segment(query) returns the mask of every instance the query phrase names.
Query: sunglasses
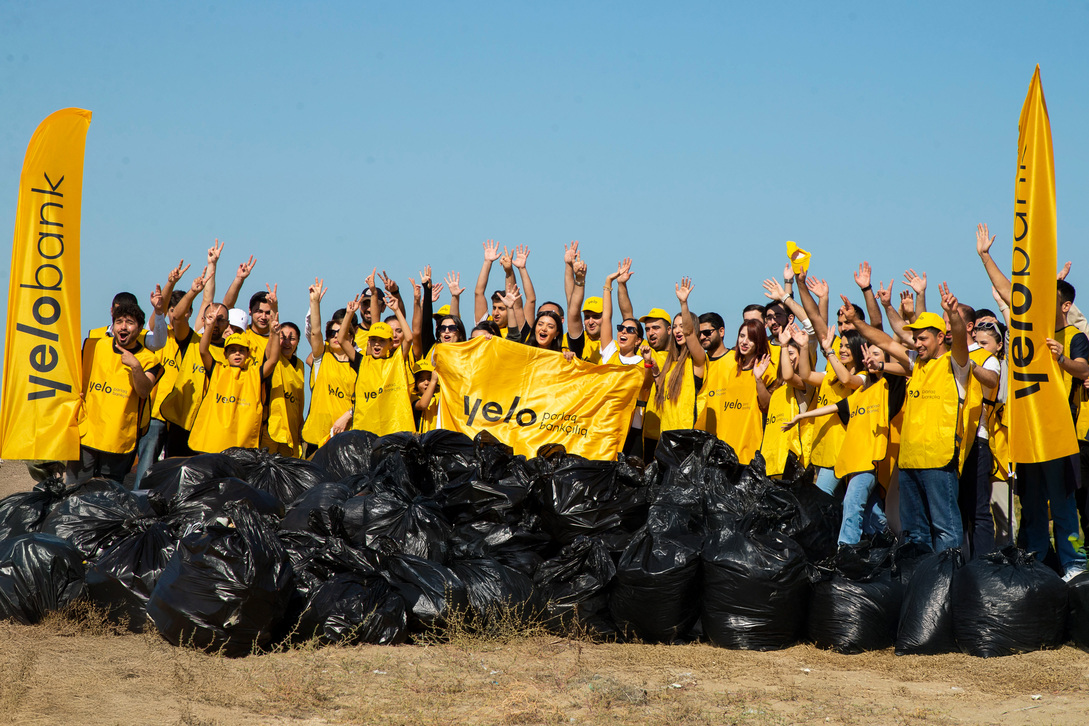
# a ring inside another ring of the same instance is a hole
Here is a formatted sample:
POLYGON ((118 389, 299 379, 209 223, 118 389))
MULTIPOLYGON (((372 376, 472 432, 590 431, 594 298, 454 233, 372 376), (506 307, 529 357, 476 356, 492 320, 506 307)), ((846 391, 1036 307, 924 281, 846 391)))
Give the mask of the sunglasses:
POLYGON ((976 324, 975 327, 976 330, 988 330, 996 332, 999 332, 997 327, 995 323, 989 321, 985 321, 976 324))
POLYGON ((637 334, 638 330, 636 327, 627 325, 620 324, 616 326, 617 333, 637 334))
POLYGON ((712 335, 714 331, 715 330, 711 329, 706 330, 698 330, 698 337, 708 337, 712 335))
POLYGON ((438 329, 441 332, 457 332, 457 326, 453 324, 448 324, 446 325, 440 325, 438 329))

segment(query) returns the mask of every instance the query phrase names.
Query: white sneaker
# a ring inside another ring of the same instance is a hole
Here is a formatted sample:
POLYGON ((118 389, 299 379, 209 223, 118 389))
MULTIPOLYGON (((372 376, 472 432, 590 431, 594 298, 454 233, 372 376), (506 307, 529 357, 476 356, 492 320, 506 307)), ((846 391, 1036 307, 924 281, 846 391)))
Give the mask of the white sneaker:
POLYGON ((1063 581, 1068 583, 1076 577, 1088 571, 1083 567, 1073 567, 1065 570, 1064 575, 1062 577, 1063 581))

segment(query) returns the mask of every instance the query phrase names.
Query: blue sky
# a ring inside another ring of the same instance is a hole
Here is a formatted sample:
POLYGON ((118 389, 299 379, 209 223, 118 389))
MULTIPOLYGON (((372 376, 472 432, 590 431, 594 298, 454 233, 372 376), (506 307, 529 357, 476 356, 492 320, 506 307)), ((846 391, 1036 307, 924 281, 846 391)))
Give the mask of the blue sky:
POLYGON ((580 239, 594 291, 623 255, 635 258, 631 289, 637 308, 677 307, 672 285, 684 274, 695 278, 692 308, 737 320, 744 304, 762 300, 761 278, 781 272, 788 238, 814 253, 813 272, 858 298, 850 270, 865 258, 885 281, 914 266, 978 306, 992 302, 974 247, 974 224, 986 220, 1009 250, 1018 116, 1035 64, 1040 63, 1056 149, 1060 260, 1074 260, 1073 283, 1089 291, 1089 140, 1088 5, 1003 3, 281 3, 7 2, 0 10, 0 230, 12 233, 22 157, 35 126, 54 109, 77 105, 95 113, 87 138, 82 231, 83 329, 104 324, 111 296, 123 288, 145 295, 181 257, 198 264, 216 236, 226 244, 218 285, 224 291, 239 261, 254 253, 259 261, 245 293, 278 282, 284 319, 302 320, 307 284, 320 275, 332 289, 325 308, 342 307, 375 264, 403 283, 424 264, 461 272, 469 305, 485 238, 531 246, 530 268, 541 300, 562 296, 562 244, 580 239))

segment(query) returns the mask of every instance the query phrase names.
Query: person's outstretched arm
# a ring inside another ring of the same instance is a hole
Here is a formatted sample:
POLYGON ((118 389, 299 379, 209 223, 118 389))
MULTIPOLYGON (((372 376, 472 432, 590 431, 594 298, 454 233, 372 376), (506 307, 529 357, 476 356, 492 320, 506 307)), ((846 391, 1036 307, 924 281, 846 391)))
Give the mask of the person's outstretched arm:
POLYGON ((223 304, 229 309, 235 307, 242 287, 256 263, 256 259, 251 255, 248 261, 241 263, 235 277, 224 296, 223 304))
POLYGON ((950 322, 950 331, 952 339, 951 355, 958 366, 965 367, 970 360, 968 349, 966 325, 957 305, 957 298, 950 292, 948 284, 943 282, 939 287, 942 309, 946 312, 950 322))
MULTIPOLYGON (((841 384, 848 388, 853 390, 862 386, 864 382, 863 376, 856 374, 852 374, 843 364, 835 353, 832 347, 834 336, 833 332, 830 328, 825 338, 822 342, 822 351, 826 359, 831 366, 841 384)), ((840 345, 848 345, 844 340, 840 345)), ((861 366, 861 361, 856 362, 861 366)))
POLYGON ((270 325, 270 333, 265 349, 264 360, 262 365, 261 374, 263 379, 270 378, 280 358, 281 352, 280 334, 279 336, 280 327, 278 311, 274 311, 271 318, 270 325))
POLYGON ((802 303, 806 317, 810 320, 814 332, 818 339, 823 339, 827 325, 827 286, 824 282, 808 277, 808 273, 802 272, 796 275, 799 297, 802 303), (814 291, 819 296, 824 295, 819 303, 813 296, 814 291), (820 314, 823 307, 825 314, 820 314))
POLYGON ((587 270, 586 263, 579 258, 572 265, 568 266, 572 271, 573 279, 573 287, 571 296, 567 301, 568 335, 569 339, 582 337, 583 333, 582 308, 585 294, 585 282, 587 270))
POLYGON ((327 291, 321 279, 315 277, 315 283, 308 288, 310 325, 308 338, 313 356, 315 361, 320 359, 324 352, 324 340, 320 308, 320 304, 327 291))
POLYGON ((625 263, 630 266, 630 258, 618 263, 617 271, 608 275, 606 279, 606 283, 603 287, 602 303, 602 315, 599 339, 600 349, 603 351, 611 345, 614 340, 612 318, 612 284, 626 268, 625 263))
POLYGON ((635 318, 634 311, 629 295, 627 287, 627 283, 633 274, 631 267, 631 258, 629 257, 623 261, 624 269, 618 277, 617 302, 621 320, 635 318))
POLYGON ((351 328, 349 322, 360 308, 360 295, 347 302, 345 315, 340 328, 337 334, 337 339, 349 363, 353 362, 358 354, 355 348, 351 328))
POLYGON ((993 287, 997 290, 999 295, 1006 305, 1010 305, 1012 284, 1004 274, 990 255, 990 249, 996 237, 989 234, 988 224, 980 223, 977 227, 976 248, 993 287))
POLYGON ((174 308, 171 318, 176 340, 184 340, 188 337, 191 330, 188 317, 184 312, 190 309, 190 316, 193 312, 190 308, 197 294, 205 288, 207 282, 203 276, 198 276, 193 282, 190 289, 174 308))
POLYGON ((853 306, 845 296, 841 296, 844 304, 843 309, 846 321, 852 323, 859 334, 870 343, 877 346, 883 351, 887 353, 907 369, 911 368, 911 364, 907 349, 900 343, 883 331, 875 328, 858 318, 853 306))
POLYGON ((573 266, 575 261, 579 259, 578 244, 577 239, 569 245, 565 244, 564 259, 565 266, 564 281, 565 300, 569 302, 573 293, 574 283, 574 275, 573 266))
POLYGON ((513 265, 518 271, 522 283, 521 288, 524 293, 525 299, 524 304, 525 316, 529 319, 534 319, 536 307, 536 296, 534 287, 528 272, 527 263, 528 257, 530 253, 530 248, 525 245, 518 245, 515 250, 513 261, 513 265))
POLYGON ((483 245, 484 251, 484 259, 474 292, 474 325, 485 318, 488 313, 487 287, 492 265, 500 256, 498 248, 498 243, 493 240, 486 240, 483 245))
POLYGON ((925 271, 921 274, 917 274, 914 269, 905 270, 905 282, 915 292, 916 300, 915 305, 916 313, 920 314, 927 311, 926 298, 925 294, 927 286, 927 276, 925 271))
POLYGON ((208 249, 207 254, 207 260, 203 275, 205 280, 204 292, 201 305, 199 309, 197 318, 198 324, 202 324, 207 307, 215 301, 216 283, 215 279, 217 265, 224 245, 217 238, 213 246, 208 249))
POLYGON ((460 317, 460 296, 464 290, 460 285, 460 273, 451 271, 445 278, 445 282, 451 296, 450 309, 450 314, 456 317, 460 317))
POLYGON ((700 344, 697 332, 698 328, 688 305, 688 299, 694 286, 690 278, 684 277, 680 283, 675 285, 675 290, 681 309, 681 322, 686 344, 691 355, 694 375, 702 378, 706 357, 706 353, 700 344))
MULTIPOLYGON (((388 294, 385 300, 387 308, 392 310, 403 331, 411 330, 408 323, 401 308, 401 303, 400 298, 392 294, 388 294)), ((412 346, 412 335, 402 335, 401 347, 403 355, 407 358, 412 346)))

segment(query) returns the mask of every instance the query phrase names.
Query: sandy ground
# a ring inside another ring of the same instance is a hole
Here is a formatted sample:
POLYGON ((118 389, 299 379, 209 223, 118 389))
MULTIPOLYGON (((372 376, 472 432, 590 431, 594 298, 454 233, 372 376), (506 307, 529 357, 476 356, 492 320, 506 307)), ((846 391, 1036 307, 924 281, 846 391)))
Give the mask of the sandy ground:
MULTIPOLYGON (((823 724, 1081 724, 1089 710, 1089 655, 1071 647, 999 659, 980 659, 958 654, 933 657, 897 657, 889 650, 847 657, 802 645, 772 653, 736 652, 705 645, 671 646, 595 644, 547 636, 486 640, 468 635, 432 645, 302 648, 233 660, 170 646, 154 634, 134 635, 115 631, 93 613, 79 612, 53 618, 35 627, 0 623, 0 722, 27 724, 306 724, 349 723, 412 724, 543 723, 746 724, 818 723, 823 724)), ((33 486, 21 463, 0 464, 0 497, 33 486)))

